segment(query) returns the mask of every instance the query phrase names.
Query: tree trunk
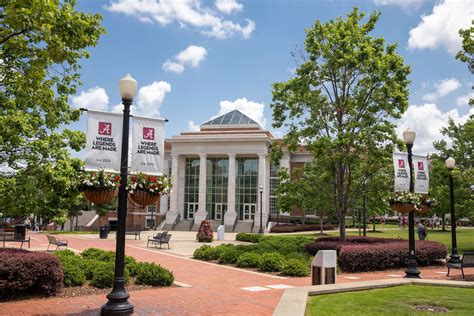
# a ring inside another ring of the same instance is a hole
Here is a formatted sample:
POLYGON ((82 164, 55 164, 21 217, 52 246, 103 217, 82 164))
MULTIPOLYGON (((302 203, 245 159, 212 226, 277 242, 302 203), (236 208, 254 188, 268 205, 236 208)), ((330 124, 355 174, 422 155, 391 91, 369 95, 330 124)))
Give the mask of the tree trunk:
POLYGON ((323 217, 321 213, 320 216, 320 234, 323 235, 323 217))
MULTIPOLYGON (((340 241, 345 241, 346 237, 345 217, 345 216, 341 214, 340 214, 339 219, 339 225, 340 241)), ((341 213, 341 211, 339 212, 341 213)))
POLYGON ((70 222, 70 231, 73 231, 73 228, 74 216, 70 216, 69 218, 70 222))
POLYGON ((75 219, 76 220, 75 229, 77 232, 78 228, 78 219, 79 215, 76 214, 75 219))
POLYGON ((373 220, 373 232, 377 231, 376 230, 375 220, 375 216, 374 214, 372 218, 373 220))

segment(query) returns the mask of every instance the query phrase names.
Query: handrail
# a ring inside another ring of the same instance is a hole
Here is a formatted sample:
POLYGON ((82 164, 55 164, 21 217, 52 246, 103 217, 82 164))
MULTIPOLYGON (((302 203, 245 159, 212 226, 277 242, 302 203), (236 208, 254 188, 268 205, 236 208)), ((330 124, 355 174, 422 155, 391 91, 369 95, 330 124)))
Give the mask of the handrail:
POLYGON ((233 225, 232 232, 234 232, 237 224, 238 222, 238 215, 236 215, 233 225))
POLYGON ((172 224, 172 229, 173 231, 175 227, 178 223, 180 219, 180 213, 178 213, 176 218, 172 224))
POLYGON ((159 227, 163 222, 164 220, 165 222, 167 213, 164 213, 161 217, 160 215, 160 219, 158 223, 156 223, 155 227, 159 227))

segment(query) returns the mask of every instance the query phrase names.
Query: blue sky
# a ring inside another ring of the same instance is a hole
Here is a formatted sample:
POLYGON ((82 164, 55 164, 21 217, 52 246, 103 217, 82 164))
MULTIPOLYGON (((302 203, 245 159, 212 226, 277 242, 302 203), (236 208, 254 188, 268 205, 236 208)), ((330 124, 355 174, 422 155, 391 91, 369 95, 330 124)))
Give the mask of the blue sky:
MULTIPOLYGON (((454 59, 461 43, 457 32, 459 28, 466 28, 474 16, 471 0, 368 0, 364 1, 308 0, 214 0, 210 1, 188 0, 127 0, 93 1, 79 0, 77 10, 102 14, 107 33, 101 38, 97 47, 90 49, 91 59, 83 60, 81 73, 83 85, 71 99, 72 105, 111 111, 119 109, 118 80, 129 72, 138 81, 139 91, 135 99, 135 113, 169 118, 165 133, 167 137, 195 128, 212 117, 236 108, 250 116, 279 137, 285 131, 275 131, 271 126, 271 86, 273 82, 289 80, 297 63, 291 55, 305 40, 304 30, 314 24, 316 20, 325 21, 346 15, 355 6, 368 13, 378 9, 382 14, 373 36, 383 36, 390 43, 399 43, 398 51, 412 68, 410 92, 410 107, 405 116, 398 124, 400 131, 409 126, 418 132, 414 151, 425 153, 432 151, 431 141, 440 138, 439 130, 450 116, 460 123, 467 119, 469 111, 474 112, 467 104, 473 78, 465 65, 454 59)), ((73 124, 72 128, 86 130, 86 122, 84 114, 80 122, 73 124)))

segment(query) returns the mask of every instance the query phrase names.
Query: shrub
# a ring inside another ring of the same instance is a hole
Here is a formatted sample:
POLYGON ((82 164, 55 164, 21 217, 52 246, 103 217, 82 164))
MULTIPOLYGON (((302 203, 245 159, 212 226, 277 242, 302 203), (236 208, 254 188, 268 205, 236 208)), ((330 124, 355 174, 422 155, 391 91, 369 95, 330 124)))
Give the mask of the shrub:
POLYGON ((105 263, 94 259, 83 259, 81 267, 87 280, 91 280, 92 279, 94 275, 94 271, 98 265, 103 264, 105 263))
POLYGON ((219 257, 218 262, 220 264, 231 264, 236 263, 239 257, 243 252, 244 251, 240 248, 236 247, 226 247, 221 253, 219 257))
POLYGON ((172 273, 168 270, 154 263, 141 262, 137 264, 137 272, 136 279, 135 283, 140 285, 163 286, 168 286, 172 285, 174 281, 174 277, 172 273))
POLYGON ((73 251, 68 249, 64 249, 64 250, 55 251, 53 254, 60 257, 64 256, 68 257, 66 256, 76 256, 76 255, 73 251))
POLYGON ((86 280, 86 276, 79 263, 79 260, 71 260, 65 259, 67 260, 61 260, 63 270, 64 274, 64 285, 67 287, 77 286, 81 286, 85 284, 86 280))
MULTIPOLYGON (((285 225, 273 226, 271 229, 271 233, 287 233, 303 231, 320 231, 321 226, 317 224, 308 224, 304 225, 285 225)), ((331 224, 324 224, 323 226, 323 230, 334 230, 335 226, 331 224)))
POLYGON ((199 242, 212 242, 213 238, 213 234, 211 224, 208 220, 205 220, 201 222, 201 223, 197 233, 196 238, 198 241, 199 242))
POLYGON ((310 264, 306 262, 301 260, 295 259, 290 259, 285 262, 285 263, 281 271, 283 275, 301 277, 308 276, 310 271, 309 265, 310 264))
POLYGON ((339 253, 340 248, 342 244, 340 242, 334 241, 315 241, 317 242, 308 243, 304 248, 306 252, 313 256, 320 250, 335 250, 339 253))
POLYGON ((259 243, 262 239, 265 236, 262 234, 258 234, 242 233, 238 233, 236 236, 236 240, 239 241, 249 242, 254 243, 259 243))
POLYGON ((237 260, 237 266, 244 268, 256 268, 260 266, 261 257, 262 256, 256 253, 247 252, 240 255, 237 260))
POLYGON ((260 270, 267 272, 273 272, 280 271, 283 267, 284 261, 285 259, 281 254, 277 253, 267 253, 262 255, 261 259, 260 266, 259 265, 260 270))
MULTIPOLYGON (((114 278, 114 265, 111 263, 98 262, 97 266, 94 270, 92 279, 89 285, 99 288, 107 288, 112 287, 114 278)), ((124 273, 125 285, 129 282, 130 277, 129 276, 129 272, 127 268, 125 268, 124 273)))
POLYGON ((39 294, 48 296, 59 294, 63 286, 63 273, 60 261, 57 257, 47 253, 32 252, 18 249, 6 249, 0 249, 0 297, 11 297, 28 294, 39 294))
POLYGON ((92 259, 105 262, 114 262, 115 258, 115 253, 112 251, 106 251, 101 249, 93 248, 88 248, 81 253, 81 256, 85 259, 92 259))

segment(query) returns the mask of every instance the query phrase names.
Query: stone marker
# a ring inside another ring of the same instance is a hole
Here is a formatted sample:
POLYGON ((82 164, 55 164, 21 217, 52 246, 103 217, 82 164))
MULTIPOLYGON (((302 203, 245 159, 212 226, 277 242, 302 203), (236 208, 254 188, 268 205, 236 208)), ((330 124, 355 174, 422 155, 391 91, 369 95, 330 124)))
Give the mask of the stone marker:
POLYGON ((225 227, 224 225, 220 225, 217 230, 217 240, 220 241, 224 241, 225 239, 225 227))
POLYGON ((337 258, 337 254, 335 250, 319 250, 316 255, 313 259, 311 265, 311 273, 312 285, 331 284, 336 283, 336 272, 337 258))

